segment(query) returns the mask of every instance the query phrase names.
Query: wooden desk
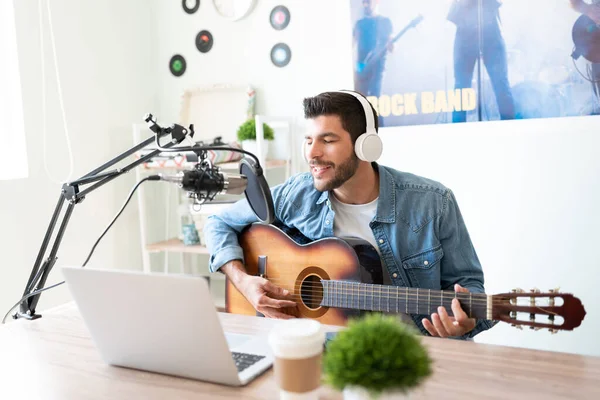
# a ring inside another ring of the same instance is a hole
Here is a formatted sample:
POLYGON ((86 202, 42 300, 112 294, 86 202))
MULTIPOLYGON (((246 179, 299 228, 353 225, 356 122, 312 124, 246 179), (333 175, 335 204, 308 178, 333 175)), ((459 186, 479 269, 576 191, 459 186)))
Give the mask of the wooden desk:
MULTIPOLYGON (((43 313, 43 318, 35 321, 16 321, 0 327, 0 399, 35 399, 195 399, 278 399, 278 390, 273 380, 272 369, 245 387, 235 388, 105 365, 100 358, 75 306, 71 303, 43 313)), ((520 397, 538 399, 600 399, 600 358, 513 348, 425 337, 423 340, 435 362, 434 375, 410 399, 515 399, 520 397)), ((219 314, 225 329, 229 332, 266 334, 277 321, 268 319, 227 314, 219 314)), ((327 387, 322 387, 322 399, 342 399, 341 394, 327 387)))

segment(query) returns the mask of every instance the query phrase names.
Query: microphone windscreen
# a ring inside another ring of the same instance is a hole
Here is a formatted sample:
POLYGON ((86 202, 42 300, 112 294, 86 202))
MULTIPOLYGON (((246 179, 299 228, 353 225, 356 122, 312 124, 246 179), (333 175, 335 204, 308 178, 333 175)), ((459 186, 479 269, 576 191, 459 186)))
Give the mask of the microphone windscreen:
POLYGON ((273 200, 269 186, 263 174, 258 175, 255 161, 248 158, 242 158, 240 165, 240 173, 247 177, 247 186, 244 192, 246 198, 252 210, 260 221, 269 224, 273 223, 275 216, 273 200))

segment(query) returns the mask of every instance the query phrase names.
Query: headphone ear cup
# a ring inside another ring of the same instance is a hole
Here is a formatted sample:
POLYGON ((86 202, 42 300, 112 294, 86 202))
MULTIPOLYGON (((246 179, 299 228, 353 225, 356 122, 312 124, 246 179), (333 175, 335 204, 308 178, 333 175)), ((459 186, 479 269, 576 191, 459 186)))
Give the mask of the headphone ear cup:
POLYGON ((383 144, 380 137, 377 133, 364 133, 358 137, 355 143, 355 153, 359 159, 364 161, 373 162, 378 160, 382 153, 383 148, 383 144))

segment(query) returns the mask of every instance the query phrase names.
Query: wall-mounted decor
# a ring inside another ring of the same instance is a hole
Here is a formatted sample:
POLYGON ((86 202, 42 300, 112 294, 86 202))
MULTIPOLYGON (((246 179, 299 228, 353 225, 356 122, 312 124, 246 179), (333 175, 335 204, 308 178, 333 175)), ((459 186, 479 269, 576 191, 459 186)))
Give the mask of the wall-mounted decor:
POLYGON ((200 5, 200 0, 182 0, 182 7, 184 11, 188 14, 194 14, 199 9, 200 5))
POLYGON ((271 53, 271 60, 273 64, 279 67, 284 67, 290 62, 291 58, 291 49, 287 44, 283 43, 278 43, 273 46, 271 53))
POLYGON ((217 12, 220 16, 230 20, 235 21, 239 20, 247 16, 253 9, 256 3, 256 0, 213 0, 213 4, 217 12))
MULTIPOLYGON (((347 34, 354 47, 353 62, 349 63, 354 75, 354 89, 367 96, 379 113, 380 126, 397 126, 595 115, 600 115, 600 46, 588 46, 588 42, 600 43, 600 28, 591 19, 570 7, 568 1, 557 2, 557 6, 548 6, 548 0, 527 0, 527 6, 537 10, 535 19, 524 17, 522 2, 493 0, 473 1, 448 1, 446 7, 429 7, 430 1, 396 1, 350 0, 352 31, 347 34)), ((587 12, 593 15, 592 9, 600 10, 599 1, 585 1, 591 8, 587 12)))
POLYGON ((290 13, 288 8, 282 5, 278 5, 272 9, 269 20, 272 27, 277 30, 281 30, 285 29, 288 25, 290 21, 290 13))
POLYGON ((195 42, 196 44, 197 49, 202 53, 206 53, 211 50, 211 49, 213 45, 213 38, 212 34, 208 31, 206 30, 202 30, 197 34, 195 42))
POLYGON ((244 121, 255 118, 255 100, 256 92, 250 85, 224 84, 205 85, 189 88, 183 92, 179 123, 185 126, 193 123, 196 133, 193 140, 200 140, 209 142, 218 136, 222 137, 223 142, 229 143, 237 140, 237 129, 244 121))
POLYGON ((174 76, 178 77, 184 74, 184 73, 186 69, 186 61, 184 57, 178 54, 172 56, 169 63, 169 67, 170 71, 174 76))

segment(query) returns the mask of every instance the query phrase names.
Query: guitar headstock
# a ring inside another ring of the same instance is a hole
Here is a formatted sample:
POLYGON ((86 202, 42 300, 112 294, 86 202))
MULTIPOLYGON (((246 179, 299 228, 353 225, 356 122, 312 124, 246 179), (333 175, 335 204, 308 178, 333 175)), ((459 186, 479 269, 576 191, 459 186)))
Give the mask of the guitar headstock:
POLYGON ((420 14, 411 21, 410 22, 408 26, 413 28, 417 26, 420 22, 421 23, 424 18, 423 15, 420 14))
POLYGON ((508 323, 520 329, 527 325, 532 329, 536 330, 548 328, 551 333, 556 333, 560 330, 572 330, 580 325, 586 314, 585 310, 580 300, 571 294, 561 293, 558 289, 550 289, 546 294, 535 288, 526 293, 523 289, 517 288, 508 293, 492 295, 492 319, 508 323))

